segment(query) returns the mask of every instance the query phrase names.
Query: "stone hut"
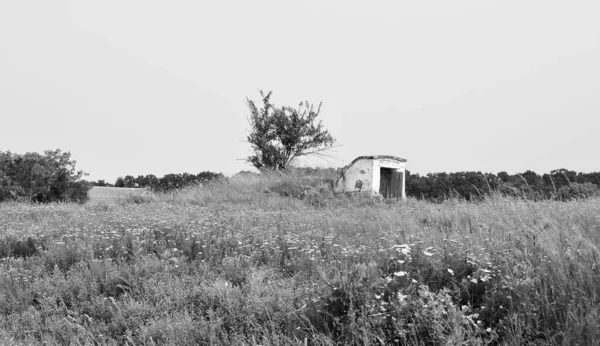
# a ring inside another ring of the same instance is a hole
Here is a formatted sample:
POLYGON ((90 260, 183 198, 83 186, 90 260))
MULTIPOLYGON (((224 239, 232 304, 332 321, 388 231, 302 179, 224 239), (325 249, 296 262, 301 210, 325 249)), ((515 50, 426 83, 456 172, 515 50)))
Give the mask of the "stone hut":
POLYGON ((334 193, 364 193, 373 196, 380 196, 387 198, 406 199, 405 186, 405 164, 407 160, 398 157, 385 155, 380 155, 376 156, 360 156, 353 160, 350 164, 343 168, 341 174, 334 183, 334 193))

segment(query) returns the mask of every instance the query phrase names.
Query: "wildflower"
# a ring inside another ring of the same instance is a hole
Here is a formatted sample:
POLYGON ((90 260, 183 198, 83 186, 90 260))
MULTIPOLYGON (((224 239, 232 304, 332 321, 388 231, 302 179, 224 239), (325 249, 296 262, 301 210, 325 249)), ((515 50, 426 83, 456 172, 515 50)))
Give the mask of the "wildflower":
POLYGON ((447 269, 448 272, 452 275, 454 275, 454 273, 452 269, 447 269))
POLYGON ((397 271, 399 272, 395 272, 394 275, 399 277, 403 277, 403 276, 407 275, 407 272, 403 271, 397 271))
POLYGON ((392 247, 396 249, 396 251, 400 252, 405 255, 408 255, 410 252, 410 245, 406 244, 401 244, 403 245, 395 245, 392 247))

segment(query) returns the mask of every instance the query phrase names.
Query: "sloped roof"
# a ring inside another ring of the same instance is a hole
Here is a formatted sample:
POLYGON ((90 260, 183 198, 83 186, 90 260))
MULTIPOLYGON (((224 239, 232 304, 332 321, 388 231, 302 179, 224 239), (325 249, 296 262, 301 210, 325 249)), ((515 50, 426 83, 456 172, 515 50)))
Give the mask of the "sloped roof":
POLYGON ((348 166, 348 167, 353 165, 356 162, 363 159, 373 159, 375 160, 380 159, 393 160, 401 162, 407 162, 407 160, 405 159, 394 156, 386 155, 374 155, 370 156, 360 156, 353 160, 348 166))
POLYGON ((155 196, 154 192, 153 192, 146 188, 129 188, 113 187, 109 187, 93 186, 88 192, 88 196, 90 200, 109 200, 113 199, 126 198, 132 196, 155 196))

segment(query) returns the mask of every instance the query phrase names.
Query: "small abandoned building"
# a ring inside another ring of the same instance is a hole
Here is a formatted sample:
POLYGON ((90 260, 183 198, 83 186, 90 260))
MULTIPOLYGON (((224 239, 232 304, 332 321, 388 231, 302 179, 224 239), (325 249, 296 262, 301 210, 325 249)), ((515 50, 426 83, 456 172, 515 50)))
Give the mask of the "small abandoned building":
POLYGON ((378 156, 361 156, 356 158, 347 166, 343 168, 341 173, 334 184, 334 192, 339 193, 363 193, 374 196, 381 196, 387 198, 406 199, 405 186, 405 167, 406 159, 385 155, 378 156))

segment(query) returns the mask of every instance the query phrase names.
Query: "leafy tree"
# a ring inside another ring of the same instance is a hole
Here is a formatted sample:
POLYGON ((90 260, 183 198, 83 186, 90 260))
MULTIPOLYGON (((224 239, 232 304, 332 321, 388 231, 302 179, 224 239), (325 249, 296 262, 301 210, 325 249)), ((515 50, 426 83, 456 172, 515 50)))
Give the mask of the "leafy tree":
POLYGON ((590 182, 598 186, 600 186, 600 172, 593 172, 591 173, 578 173, 578 180, 577 182, 581 183, 590 182))
POLYGON ((140 175, 136 178, 135 179, 135 183, 138 187, 145 188, 149 188, 153 190, 157 190, 159 183, 159 178, 152 174, 149 174, 144 176, 140 175))
POLYGON ((203 184, 213 179, 218 179, 224 177, 222 173, 217 173, 206 171, 195 174, 186 173, 178 174, 167 174, 160 178, 159 178, 152 174, 144 175, 146 176, 140 175, 134 178, 131 174, 124 177, 118 177, 114 185, 116 187, 127 187, 148 188, 155 191, 162 191, 164 192, 196 184, 203 184))
POLYGON ((588 182, 584 183, 579 183, 575 182, 568 185, 562 186, 558 191, 557 199, 565 200, 585 198, 599 195, 598 194, 599 189, 598 186, 592 183, 588 182))
POLYGON ((172 174, 167 174, 163 176, 160 180, 160 189, 164 191, 172 190, 182 188, 186 185, 185 184, 182 174, 176 174, 170 173, 172 174))
POLYGON ((525 182, 532 188, 537 188, 544 184, 541 176, 534 172, 530 170, 527 170, 527 171, 521 174, 520 175, 525 182))
POLYGON ((502 182, 500 176, 500 172, 497 177, 495 174, 491 173, 484 173, 485 181, 487 188, 485 191, 491 195, 492 191, 497 191, 499 188, 502 182))
POLYGON ((127 175, 123 178, 125 187, 132 188, 137 187, 136 184, 135 178, 131 175, 127 175))
POLYGON ((312 104, 305 102, 300 103, 298 109, 287 107, 276 108, 270 101, 272 91, 266 94, 260 90, 263 105, 260 109, 256 106, 255 102, 247 98, 247 105, 250 111, 250 115, 248 119, 251 128, 247 140, 251 144, 254 154, 245 159, 259 170, 285 170, 299 157, 311 155, 321 157, 326 156, 326 151, 333 146, 335 140, 323 126, 321 121, 316 119, 320 113, 321 105, 315 110, 312 104))
POLYGON ((480 172, 458 172, 449 174, 449 180, 451 188, 451 191, 468 200, 475 199, 480 199, 485 192, 489 191, 486 181, 486 177, 480 172))
POLYGON ((93 181, 89 183, 93 186, 106 187, 111 187, 112 185, 113 184, 107 183, 104 179, 100 179, 97 181, 93 181))
POLYGON ((506 183, 510 181, 510 177, 508 173, 504 171, 502 171, 497 174, 497 177, 501 182, 506 183))
POLYGON ((117 187, 125 187, 125 181, 123 177, 118 177, 115 182, 114 186, 117 187))
POLYGON ((86 201, 89 184, 79 179, 86 174, 75 169, 76 161, 72 160, 69 152, 58 150, 46 150, 44 154, 36 153, 14 154, 10 152, 0 152, 0 201, 10 199, 21 199, 39 202, 65 201, 69 200, 86 201))
POLYGON ((564 186, 566 186, 575 181, 577 173, 574 171, 572 171, 562 168, 554 170, 553 169, 550 173, 551 176, 557 189, 559 189, 564 186))
POLYGON ((222 173, 216 173, 208 171, 203 171, 205 172, 201 172, 197 175, 197 179, 202 183, 205 183, 214 179, 220 179, 224 178, 224 177, 222 173))

